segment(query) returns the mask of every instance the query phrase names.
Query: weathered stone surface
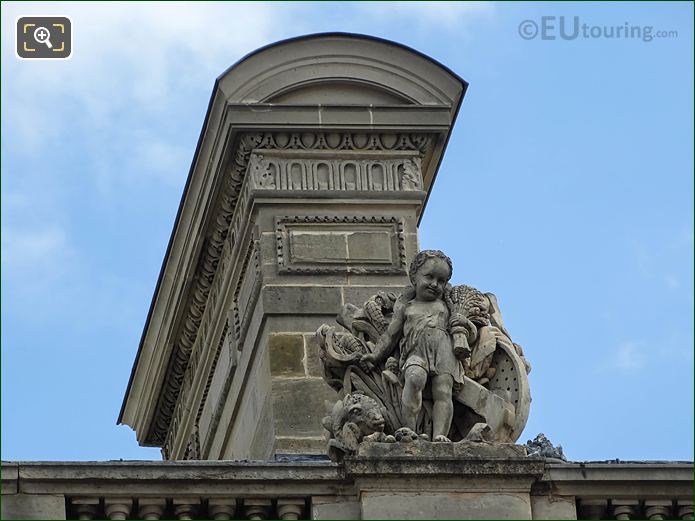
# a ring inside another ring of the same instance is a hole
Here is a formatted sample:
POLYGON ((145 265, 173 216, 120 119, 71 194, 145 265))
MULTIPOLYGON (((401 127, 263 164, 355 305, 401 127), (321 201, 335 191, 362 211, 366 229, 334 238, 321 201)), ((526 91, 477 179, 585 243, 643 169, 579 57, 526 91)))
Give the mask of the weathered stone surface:
POLYGON ((323 373, 319 357, 319 348, 315 333, 313 333, 304 335, 306 368, 308 376, 321 377, 323 373))
POLYGON ((433 493, 419 492, 408 493, 388 492, 363 492, 361 496, 362 508, 362 519, 532 519, 529 496, 521 493, 433 493))
POLYGON ((343 289, 344 299, 344 303, 360 306, 370 298, 381 291, 387 292, 392 292, 399 295, 407 284, 407 277, 403 277, 399 280, 394 280, 395 284, 387 284, 379 285, 375 284, 361 285, 354 285, 348 286, 343 289))
POLYGON ((227 403, 233 405, 228 412, 232 421, 228 420, 227 411, 221 416, 220 425, 225 425, 224 431, 224 439, 219 450, 219 459, 248 459, 253 457, 256 459, 270 457, 270 454, 261 455, 257 454, 251 454, 255 434, 259 425, 270 425, 268 418, 272 418, 273 410, 268 404, 272 402, 269 358, 266 353, 249 349, 242 353, 247 365, 244 369, 248 375, 248 379, 244 382, 238 380, 232 385, 229 396, 233 397, 233 401, 227 398, 227 403))
POLYGON ((381 459, 411 458, 435 461, 442 458, 455 458, 463 460, 506 460, 535 461, 534 467, 542 468, 543 463, 537 460, 526 459, 526 449, 524 445, 489 443, 483 442, 478 443, 465 441, 450 443, 434 443, 420 440, 409 443, 364 443, 360 445, 355 459, 363 458, 376 460, 381 459))
POLYGON ((304 338, 302 334, 282 333, 276 334, 271 334, 268 339, 268 352, 270 359, 270 370, 272 375, 277 376, 305 376, 304 361, 304 338))
POLYGON ((325 401, 335 402, 337 394, 325 384, 322 379, 314 378, 295 378, 289 379, 273 378, 272 384, 273 407, 275 423, 275 431, 278 436, 322 436, 324 431, 321 425, 321 419, 325 413, 325 401))
POLYGON ((8 462, 2 461, 0 474, 1 492, 3 495, 8 494, 18 494, 18 482, 19 472, 18 463, 14 462, 8 462))
POLYGON ((376 231, 372 232, 366 231, 348 233, 347 238, 348 258, 353 261, 362 261, 381 262, 388 263, 392 261, 392 237, 387 231, 376 231))
POLYGON ((310 315, 272 315, 266 316, 265 322, 268 331, 279 331, 314 332, 327 318, 335 316, 331 314, 312 314, 310 315))
POLYGON ((342 293, 340 287, 311 286, 290 286, 268 285, 263 288, 262 295, 265 313, 282 314, 323 314, 338 313, 342 304, 342 293))
POLYGON ((543 519, 547 520, 556 519, 577 519, 576 502, 575 497, 556 496, 558 495, 539 496, 531 495, 531 506, 533 515, 533 519, 543 519))
POLYGON ((361 485, 363 490, 391 491, 396 490, 409 490, 417 492, 457 492, 462 490, 488 492, 508 491, 529 493, 532 482, 543 475, 544 465, 542 460, 520 456, 524 453, 524 446, 479 444, 470 442, 452 443, 434 443, 422 441, 407 443, 363 443, 360 447, 361 455, 346 457, 344 463, 346 475, 365 482, 361 485))
POLYGON ((327 497, 312 497, 311 502, 312 519, 317 520, 341 520, 339 519, 354 520, 361 519, 361 504, 357 498, 351 498, 347 499, 339 496, 327 497))
POLYGON ((325 436, 284 436, 280 435, 275 437, 275 443, 273 453, 277 455, 280 454, 319 455, 325 455, 325 450, 326 440, 325 436))
POLYGON ((266 399, 260 412, 257 425, 251 441, 249 452, 250 459, 269 459, 273 453, 275 440, 274 431, 274 421, 272 413, 271 400, 266 399))
POLYGON ((289 233, 289 250, 291 262, 307 262, 311 263, 334 262, 344 262, 348 260, 348 253, 345 233, 341 233, 328 231, 323 232, 318 231, 293 231, 289 233))
POLYGON ((11 495, 2 495, 2 519, 41 519, 62 520, 66 519, 65 503, 65 499, 63 495, 35 494, 15 494, 11 495))

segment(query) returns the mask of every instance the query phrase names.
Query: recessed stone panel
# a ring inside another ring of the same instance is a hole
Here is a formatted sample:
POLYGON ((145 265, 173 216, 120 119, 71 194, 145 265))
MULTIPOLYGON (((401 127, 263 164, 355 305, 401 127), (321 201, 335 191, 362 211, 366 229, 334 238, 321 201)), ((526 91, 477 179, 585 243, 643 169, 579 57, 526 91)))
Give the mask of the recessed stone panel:
POLYGON ((290 255, 291 261, 297 263, 301 262, 310 263, 343 263, 349 261, 347 243, 347 237, 344 232, 334 231, 328 231, 290 230, 288 235, 290 250, 290 255))
POLYGON ((354 262, 391 263, 393 260, 393 254, 392 249, 393 235, 392 230, 376 230, 372 231, 358 231, 347 234, 347 246, 349 259, 354 262))
POLYGON ((395 217, 346 215, 342 216, 286 216, 276 218, 275 227, 278 268, 280 273, 311 274, 341 273, 360 274, 405 274, 406 249, 403 219, 395 217))

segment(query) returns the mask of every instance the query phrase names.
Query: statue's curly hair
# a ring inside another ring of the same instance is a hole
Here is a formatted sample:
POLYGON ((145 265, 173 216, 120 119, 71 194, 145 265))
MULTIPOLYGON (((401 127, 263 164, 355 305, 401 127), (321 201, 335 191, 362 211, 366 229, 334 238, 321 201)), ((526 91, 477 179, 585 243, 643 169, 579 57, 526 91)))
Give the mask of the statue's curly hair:
POLYGON ((428 259, 437 258, 445 261, 449 269, 449 276, 446 281, 450 280, 453 273, 453 268, 451 259, 440 250, 422 250, 413 259, 410 265, 409 274, 410 281, 414 284, 414 277, 416 273, 424 264, 428 259))

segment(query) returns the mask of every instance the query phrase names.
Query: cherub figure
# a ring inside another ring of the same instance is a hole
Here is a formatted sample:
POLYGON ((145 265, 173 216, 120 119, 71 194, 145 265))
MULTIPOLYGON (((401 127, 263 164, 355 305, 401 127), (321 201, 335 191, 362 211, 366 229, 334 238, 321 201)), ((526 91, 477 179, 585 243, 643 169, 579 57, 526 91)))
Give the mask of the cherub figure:
POLYGON ((449 442, 448 436, 453 416, 453 406, 452 393, 454 388, 463 385, 463 366, 460 359, 471 354, 468 350, 454 352, 451 328, 469 328, 472 324, 461 314, 451 314, 444 298, 452 272, 452 261, 439 250, 426 250, 418 253, 410 264, 409 275, 412 284, 395 303, 392 319, 387 329, 380 337, 372 353, 363 355, 360 359, 360 364, 365 371, 373 371, 375 365, 390 355, 400 340, 399 372, 403 380, 402 403, 403 432, 397 433, 397 438, 415 435, 416 424, 422 405, 422 393, 430 379, 433 402, 432 415, 432 442, 449 442))

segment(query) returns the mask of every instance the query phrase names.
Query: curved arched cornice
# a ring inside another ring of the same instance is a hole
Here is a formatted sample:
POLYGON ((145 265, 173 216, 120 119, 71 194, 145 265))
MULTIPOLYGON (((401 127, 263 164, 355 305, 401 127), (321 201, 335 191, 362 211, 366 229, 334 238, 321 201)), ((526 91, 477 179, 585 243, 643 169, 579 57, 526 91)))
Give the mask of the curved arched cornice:
POLYGON ((373 96, 375 103, 384 103, 384 97, 393 104, 434 105, 448 105, 455 109, 467 85, 465 81, 434 60, 412 49, 390 41, 367 36, 339 33, 326 33, 285 40, 260 49, 248 55, 234 65, 217 79, 218 88, 228 103, 273 103, 287 99, 288 92, 298 94, 301 90, 328 86, 333 93, 328 102, 338 104, 355 102, 357 97, 353 89, 364 90, 362 103, 368 104, 373 96))

